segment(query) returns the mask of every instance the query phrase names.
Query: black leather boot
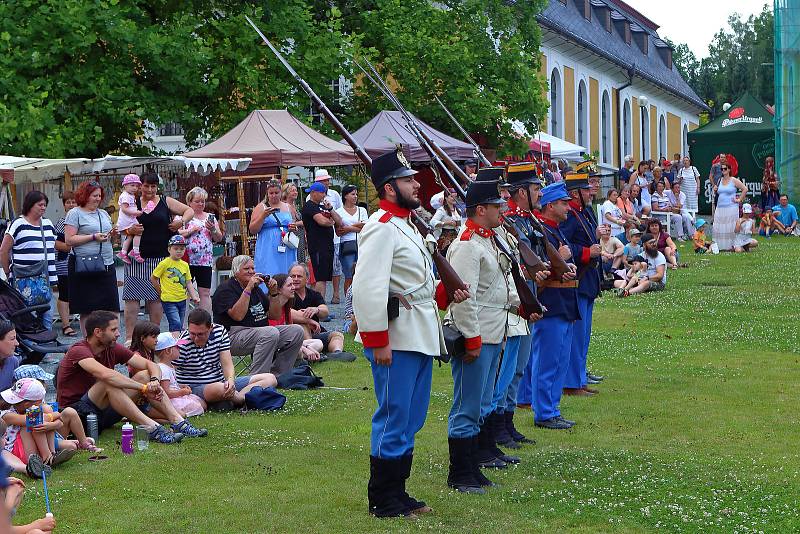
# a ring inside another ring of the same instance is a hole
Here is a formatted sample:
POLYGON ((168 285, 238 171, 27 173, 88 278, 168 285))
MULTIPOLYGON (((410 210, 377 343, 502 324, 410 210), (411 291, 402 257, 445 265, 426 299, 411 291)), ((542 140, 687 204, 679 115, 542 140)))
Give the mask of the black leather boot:
POLYGON ((399 497, 400 490, 399 483, 402 471, 402 459, 386 459, 370 456, 370 479, 368 485, 368 491, 369 513, 377 517, 394 517, 411 515, 406 505, 402 503, 399 497))
POLYGON ((464 493, 484 494, 485 492, 481 485, 475 478, 473 474, 472 443, 473 438, 448 438, 450 463, 447 484, 458 491, 464 493))

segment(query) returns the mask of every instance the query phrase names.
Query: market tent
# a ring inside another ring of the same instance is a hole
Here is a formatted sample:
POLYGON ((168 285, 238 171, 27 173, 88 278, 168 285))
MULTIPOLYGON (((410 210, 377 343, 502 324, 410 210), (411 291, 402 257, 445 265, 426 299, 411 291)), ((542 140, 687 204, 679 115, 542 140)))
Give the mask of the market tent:
MULTIPOLYGON (((421 147, 416 138, 407 128, 407 124, 400 111, 381 111, 367 123, 352 134, 355 139, 367 152, 370 157, 374 158, 393 149, 400 144, 406 158, 413 163, 429 162, 430 158, 424 148, 421 147)), ((467 160, 475 157, 472 145, 438 131, 416 118, 418 126, 455 161, 467 160)))
POLYGON ((254 110, 243 121, 219 138, 201 148, 182 154, 188 158, 251 158, 250 170, 260 171, 281 166, 329 166, 358 164, 359 161, 350 148, 315 131, 290 114, 287 110, 254 110))
POLYGON ((587 152, 586 148, 576 144, 569 142, 557 137, 544 132, 539 132, 533 137, 529 143, 529 149, 538 152, 541 150, 535 145, 549 145, 550 158, 554 159, 564 159, 568 161, 584 161, 583 154, 587 152))
POLYGON ((701 213, 711 213, 712 186, 708 179, 713 162, 721 152, 733 156, 732 166, 736 172, 735 175, 747 185, 749 191, 748 196, 754 203, 760 200, 760 190, 765 158, 775 155, 775 133, 772 115, 766 107, 749 93, 745 93, 731 105, 729 109, 712 121, 688 134, 688 141, 692 163, 700 171, 701 185, 699 200, 701 213))

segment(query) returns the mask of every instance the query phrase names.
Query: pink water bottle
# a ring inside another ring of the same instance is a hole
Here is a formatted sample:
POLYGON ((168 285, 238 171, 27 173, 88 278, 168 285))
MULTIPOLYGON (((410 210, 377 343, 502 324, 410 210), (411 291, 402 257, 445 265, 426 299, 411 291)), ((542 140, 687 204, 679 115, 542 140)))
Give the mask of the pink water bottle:
POLYGON ((134 429, 131 423, 126 421, 122 426, 121 448, 121 452, 126 455, 132 455, 134 451, 133 445, 134 439, 134 429))

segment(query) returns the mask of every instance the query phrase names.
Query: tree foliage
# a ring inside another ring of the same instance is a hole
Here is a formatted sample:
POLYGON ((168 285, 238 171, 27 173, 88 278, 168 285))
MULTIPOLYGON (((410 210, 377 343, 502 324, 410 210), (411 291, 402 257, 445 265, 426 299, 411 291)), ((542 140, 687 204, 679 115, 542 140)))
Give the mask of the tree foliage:
POLYGON ((470 131, 485 134, 493 144, 514 148, 507 120, 518 119, 533 130, 536 115, 545 115, 544 83, 539 74, 539 31, 534 18, 544 1, 518 2, 467 0, 432 3, 425 0, 273 0, 255 3, 227 0, 96 0, 7 0, 0 4, 0 18, 7 22, 0 38, 0 153, 54 157, 97 156, 115 152, 132 154, 147 151, 140 145, 147 120, 156 124, 179 122, 190 145, 220 135, 256 108, 285 108, 309 122, 310 101, 243 19, 247 13, 323 99, 340 113, 347 126, 358 127, 386 105, 364 84, 348 99, 335 99, 331 82, 339 78, 357 79, 348 55, 369 57, 399 84, 401 100, 421 118, 450 133, 456 133, 431 96, 439 95, 470 131))
POLYGON ((742 20, 738 12, 728 18, 728 26, 716 33, 709 47, 709 53, 707 57, 700 59, 684 44, 673 45, 674 52, 673 59, 676 67, 695 91, 712 110, 713 115, 719 114, 725 101, 731 103, 747 90, 766 104, 774 104, 774 77, 773 73, 774 33, 774 17, 770 7, 766 4, 761 13, 756 16, 751 15, 747 20, 742 20))

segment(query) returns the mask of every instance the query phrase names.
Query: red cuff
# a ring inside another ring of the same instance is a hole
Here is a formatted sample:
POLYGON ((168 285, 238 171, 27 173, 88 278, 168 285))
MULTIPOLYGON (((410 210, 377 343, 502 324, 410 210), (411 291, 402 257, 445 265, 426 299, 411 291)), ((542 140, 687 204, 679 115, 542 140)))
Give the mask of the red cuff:
POLYGON ((587 264, 590 262, 591 256, 591 251, 589 247, 583 247, 581 255, 581 263, 583 264, 587 264))
POLYGON ((388 329, 383 331, 377 331, 369 332, 359 331, 364 348, 379 348, 387 346, 389 343, 388 329))
POLYGON ((440 281, 437 285, 435 291, 434 297, 436 302, 439 309, 444 310, 449 306, 450 302, 449 298, 442 282, 440 281))
POLYGON ((481 336, 474 336, 476 337, 466 338, 465 341, 465 349, 469 350, 473 350, 480 349, 482 345, 482 341, 481 336))

